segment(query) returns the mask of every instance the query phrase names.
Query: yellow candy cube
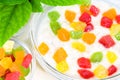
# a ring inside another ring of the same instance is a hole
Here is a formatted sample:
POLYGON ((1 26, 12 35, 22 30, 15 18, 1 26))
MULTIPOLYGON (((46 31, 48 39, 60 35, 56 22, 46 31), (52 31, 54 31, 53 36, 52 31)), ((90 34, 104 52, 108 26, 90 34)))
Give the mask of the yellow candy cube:
POLYGON ((47 44, 43 42, 39 45, 38 49, 42 55, 44 55, 48 52, 49 48, 47 44))
POLYGON ((120 24, 113 24, 110 29, 110 33, 113 37, 114 36, 118 33, 120 32, 120 24))
POLYGON ((108 51, 106 55, 106 56, 108 60, 111 64, 115 62, 117 60, 117 56, 114 52, 110 51, 108 51))
POLYGON ((87 25, 83 22, 73 22, 72 21, 71 26, 74 30, 79 30, 84 31, 86 26, 87 25))
POLYGON ((12 59, 10 57, 6 57, 4 58, 0 61, 0 65, 5 69, 11 68, 10 67, 12 64, 12 59))
POLYGON ((64 73, 67 71, 68 71, 69 67, 67 62, 65 61, 63 61, 59 63, 56 65, 56 68, 59 72, 64 73))
POLYGON ((96 77, 101 79, 107 77, 108 75, 108 70, 102 65, 98 65, 94 71, 93 71, 96 77))
POLYGON ((62 47, 58 49, 53 56, 53 60, 54 59, 56 63, 61 63, 59 62, 64 61, 67 57, 68 56, 65 50, 64 51, 64 47, 63 49, 62 47))
POLYGON ((86 47, 83 43, 79 42, 72 42, 72 47, 76 49, 81 52, 85 52, 86 51, 86 47))

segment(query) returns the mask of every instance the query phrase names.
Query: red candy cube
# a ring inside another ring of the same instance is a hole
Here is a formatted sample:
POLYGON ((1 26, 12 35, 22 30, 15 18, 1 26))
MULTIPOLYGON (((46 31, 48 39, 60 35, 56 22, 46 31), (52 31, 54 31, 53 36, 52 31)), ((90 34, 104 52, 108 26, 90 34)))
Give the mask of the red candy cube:
POLYGON ((89 59, 87 58, 86 58, 83 57, 79 58, 77 62, 78 62, 79 67, 84 68, 91 68, 91 64, 89 59))
POLYGON ((113 74, 117 71, 117 67, 113 65, 111 65, 108 69, 108 74, 109 76, 113 74))
POLYGON ((117 15, 116 17, 116 21, 119 25, 120 23, 120 15, 117 15))
POLYGON ((89 13, 85 12, 80 16, 79 20, 83 22, 87 23, 91 22, 91 17, 89 13))
POLYGON ((93 72, 83 69, 79 69, 81 70, 78 70, 78 72, 82 78, 83 77, 84 79, 88 79, 93 77, 94 76, 93 72))
POLYGON ((24 58, 23 63, 22 61, 22 66, 25 66, 23 67, 28 68, 30 63, 31 63, 32 57, 32 55, 31 54, 27 54, 24 58))
POLYGON ((100 10, 94 5, 93 4, 90 8, 90 11, 93 16, 97 16, 99 14, 100 10))
POLYGON ((106 17, 102 17, 101 22, 101 26, 108 28, 110 28, 113 23, 112 19, 110 19, 106 17))
POLYGON ((110 35, 107 35, 103 36, 101 39, 100 37, 99 43, 101 43, 105 48, 109 48, 115 45, 115 43, 111 36, 110 35))
POLYGON ((18 72, 10 72, 12 73, 8 73, 5 78, 5 80, 19 80, 20 73, 18 72))
POLYGON ((84 32, 88 32, 94 29, 94 28, 93 24, 90 23, 89 22, 85 28, 84 32))

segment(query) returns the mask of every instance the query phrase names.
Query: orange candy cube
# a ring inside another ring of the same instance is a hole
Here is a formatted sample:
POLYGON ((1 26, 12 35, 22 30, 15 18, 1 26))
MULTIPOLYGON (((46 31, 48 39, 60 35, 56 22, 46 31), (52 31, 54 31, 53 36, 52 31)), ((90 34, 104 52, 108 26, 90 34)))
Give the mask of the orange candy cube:
POLYGON ((68 55, 67 54, 65 50, 64 51, 64 47, 63 49, 62 47, 58 49, 53 56, 53 60, 54 59, 56 63, 60 63, 60 62, 65 60, 68 55))
POLYGON ((4 75, 5 74, 5 70, 1 65, 0 67, 0 77, 4 75))
POLYGON ((15 62, 19 65, 21 65, 23 61, 25 55, 25 51, 23 50, 16 50, 14 53, 15 58, 15 62))
POLYGON ((44 55, 48 52, 49 48, 47 44, 43 42, 39 45, 38 49, 42 55, 44 55))
POLYGON ((90 14, 89 8, 91 7, 87 6, 81 5, 80 8, 81 13, 82 13, 86 12, 90 14))
POLYGON ((73 22, 74 18, 75 20, 76 14, 76 13, 72 11, 68 10, 65 11, 65 16, 66 20, 70 22, 70 23, 73 22))
POLYGON ((112 8, 107 11, 103 13, 103 16, 107 17, 113 20, 114 19, 115 19, 117 14, 115 9, 113 8, 112 8))
POLYGON ((82 37, 82 40, 88 44, 89 44, 89 45, 94 43, 96 38, 95 34, 87 32, 88 33, 84 33, 82 37))
POLYGON ((58 30, 58 34, 57 34, 59 39, 62 41, 68 41, 70 38, 70 32, 63 28, 62 28, 58 30))
POLYGON ((9 69, 10 69, 11 72, 16 72, 16 71, 20 72, 20 69, 18 65, 14 62, 13 64, 12 62, 12 64, 9 69))
POLYGON ((0 48, 0 59, 4 58, 5 54, 5 52, 4 48, 0 48))

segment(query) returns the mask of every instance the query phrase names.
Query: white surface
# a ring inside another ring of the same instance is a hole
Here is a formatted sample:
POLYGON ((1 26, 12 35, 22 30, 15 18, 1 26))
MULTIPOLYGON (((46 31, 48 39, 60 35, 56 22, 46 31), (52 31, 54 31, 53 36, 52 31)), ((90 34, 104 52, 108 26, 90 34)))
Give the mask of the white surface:
POLYGON ((40 65, 37 64, 37 65, 34 76, 33 80, 59 80, 55 78, 48 73, 43 70, 40 66, 40 65))

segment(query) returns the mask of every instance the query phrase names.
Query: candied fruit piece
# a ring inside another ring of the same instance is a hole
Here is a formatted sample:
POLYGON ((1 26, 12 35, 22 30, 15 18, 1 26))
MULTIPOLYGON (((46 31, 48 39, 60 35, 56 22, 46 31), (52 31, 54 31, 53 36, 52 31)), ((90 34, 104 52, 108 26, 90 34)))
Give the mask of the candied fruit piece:
POLYGON ((68 63, 66 61, 62 61, 56 65, 56 68, 59 72, 64 73, 67 71, 68 71, 69 67, 68 63))
POLYGON ((89 6, 91 4, 91 0, 80 0, 80 4, 84 6, 89 6))
POLYGON ((114 36, 120 32, 120 24, 113 24, 110 29, 110 33, 113 37, 114 36))
POLYGON ((12 52, 14 44, 14 41, 12 41, 8 40, 3 46, 3 47, 5 51, 5 52, 10 54, 12 52))
POLYGON ((0 48, 0 59, 4 58, 5 56, 5 52, 4 48, 0 48))
POLYGON ((22 75, 21 77, 20 75, 19 80, 25 80, 25 79, 22 75))
POLYGON ((8 55, 6 56, 9 57, 12 59, 12 62, 16 61, 15 60, 15 56, 14 58, 13 54, 8 55))
POLYGON ((103 57, 103 56, 102 52, 94 52, 91 56, 90 60, 92 60, 90 61, 94 63, 97 62, 101 62, 103 57))
POLYGON ((70 32, 67 30, 63 28, 62 28, 58 30, 58 34, 57 34, 59 39, 62 41, 68 41, 70 38, 70 32))
POLYGON ((27 76, 29 74, 30 70, 29 66, 28 68, 26 68, 22 66, 20 66, 21 73, 25 76, 27 76))
POLYGON ((94 76, 93 72, 89 71, 90 70, 81 69, 77 71, 79 72, 77 73, 81 74, 79 75, 85 79, 89 79, 93 77, 94 77, 94 76))
POLYGON ((120 40, 120 32, 116 34, 115 37, 119 42, 120 40))
POLYGON ((5 57, 0 61, 0 65, 5 69, 11 68, 10 67, 12 64, 12 59, 9 57, 5 57))
POLYGON ((19 65, 21 65, 24 58, 25 54, 24 50, 19 50, 21 51, 15 51, 14 54, 15 58, 15 62, 19 65))
POLYGON ((90 45, 94 43, 96 38, 95 34, 93 33, 92 33, 87 32, 83 34, 82 39, 83 41, 90 45))
POLYGON ((111 36, 109 35, 104 35, 106 36, 102 36, 99 41, 99 43, 103 45, 105 48, 109 48, 115 45, 115 43, 111 36))
POLYGON ((10 72, 12 73, 8 73, 5 78, 5 80, 19 80, 20 73, 18 72, 10 72))
POLYGON ((85 28, 84 32, 88 32, 93 30, 94 28, 93 24, 89 23, 88 23, 85 28))
POLYGON ((79 67, 84 68, 91 68, 91 63, 89 59, 84 57, 80 57, 82 58, 79 58, 77 62, 79 66, 79 67))
POLYGON ((14 62, 14 64, 13 62, 9 69, 11 73, 12 72, 17 72, 15 71, 20 72, 20 69, 18 65, 14 62))
POLYGON ((94 73, 94 74, 96 77, 101 79, 107 77, 108 75, 108 71, 103 65, 99 65, 95 68, 94 73))
POLYGON ((0 77, 2 77, 5 73, 6 70, 0 65, 0 77))
POLYGON ((83 32, 81 31, 71 31, 70 34, 72 39, 78 39, 82 37, 83 32))
POLYGON ((113 65, 111 65, 108 69, 108 74, 109 76, 115 73, 116 71, 117 73, 117 67, 113 65))
POLYGON ((62 27, 61 26, 58 22, 54 21, 51 21, 50 24, 51 29, 54 34, 56 35, 58 30, 62 27))
POLYGON ((87 23, 91 22, 91 17, 89 13, 85 12, 83 13, 82 14, 80 17, 79 20, 80 21, 87 23))
POLYGON ((60 63, 60 62, 65 60, 67 57, 68 56, 65 50, 63 49, 65 48, 60 47, 62 48, 57 49, 57 50, 53 56, 53 60, 54 59, 56 63, 60 63))
POLYGON ((49 50, 49 49, 48 45, 44 42, 43 42, 39 45, 38 49, 42 55, 46 55, 49 50))
POLYGON ((105 27, 106 28, 111 28, 111 27, 113 23, 112 19, 110 19, 106 17, 102 17, 101 22, 101 26, 105 27))
POLYGON ((73 22, 74 18, 75 20, 76 14, 74 11, 66 10, 65 12, 65 16, 66 20, 70 22, 70 23, 73 22))
POLYGON ((86 47, 83 43, 79 42, 72 42, 72 48, 74 48, 81 52, 85 52, 86 48, 86 47))
POLYGON ((100 11, 95 5, 91 5, 90 10, 90 11, 93 16, 97 16, 98 15, 100 11))
POLYGON ((73 22, 71 23, 71 27, 75 30, 79 30, 84 31, 85 27, 86 27, 86 23, 80 21, 78 22, 73 22))
POLYGON ((108 51, 106 55, 106 56, 108 60, 111 64, 115 62, 117 60, 117 56, 114 52, 110 51, 108 51))
POLYGON ((113 8, 110 9, 103 13, 104 18, 105 17, 109 17, 108 18, 113 20, 113 18, 114 20, 117 14, 115 9, 113 8))
POLYGON ((0 80, 4 80, 4 78, 0 78, 0 80))
POLYGON ((118 24, 120 24, 120 15, 117 15, 115 19, 118 24))
POLYGON ((22 67, 23 66, 26 68, 28 68, 32 60, 32 55, 31 54, 27 54, 24 58, 22 63, 22 67))
POLYGON ((80 8, 81 13, 82 13, 86 12, 90 14, 89 7, 90 6, 81 5, 80 8))
POLYGON ((48 13, 48 16, 51 21, 57 21, 59 19, 60 15, 57 11, 52 11, 48 13))

